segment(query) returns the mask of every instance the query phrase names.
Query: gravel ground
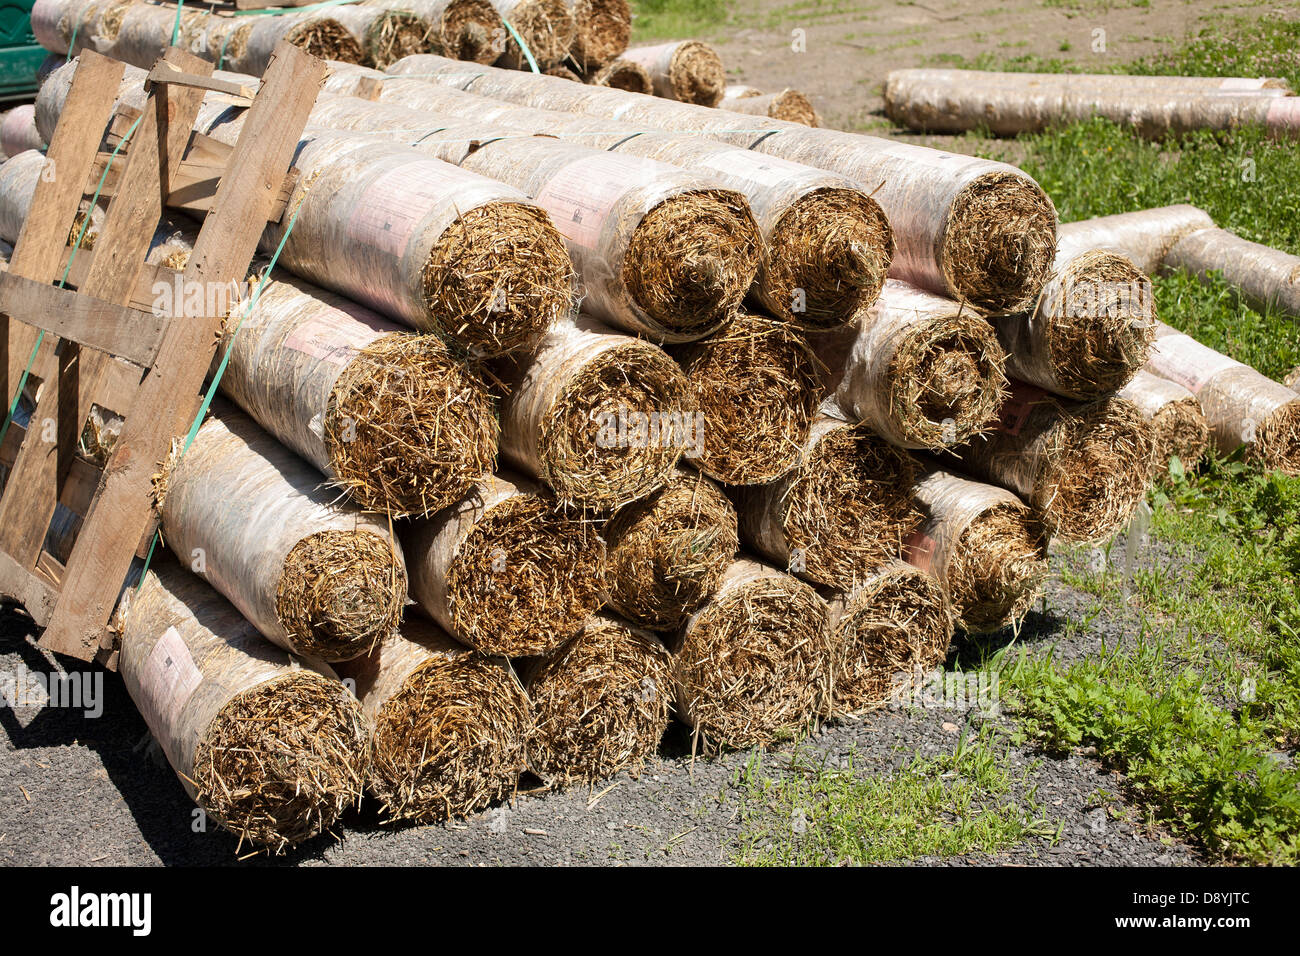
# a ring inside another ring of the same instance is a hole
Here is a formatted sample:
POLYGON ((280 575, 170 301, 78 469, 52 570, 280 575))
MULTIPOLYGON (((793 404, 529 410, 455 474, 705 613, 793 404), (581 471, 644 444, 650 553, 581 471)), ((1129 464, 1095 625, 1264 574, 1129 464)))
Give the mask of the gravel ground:
MULTIPOLYGON (((497 808, 458 823, 425 827, 383 827, 369 804, 349 816, 341 838, 324 838, 276 859, 257 856, 248 862, 261 865, 554 864, 613 864, 714 865, 730 861, 739 835, 740 771, 752 757, 748 752, 692 761, 686 732, 673 728, 659 755, 636 780, 624 775, 597 788, 550 793, 522 792, 511 806, 497 808)), ((0 707, 0 864, 58 865, 63 864, 231 864, 238 860, 236 841, 215 825, 207 827, 162 759, 117 676, 90 669, 80 672, 102 680, 102 715, 93 718, 69 707, 0 707)), ((1062 828, 1058 843, 1040 837, 999 853, 916 862, 923 865, 1184 865, 1202 862, 1196 851, 1143 824, 1138 811, 1100 795, 1122 793, 1122 779, 1085 753, 1058 760, 1024 749, 1012 751, 1013 768, 1030 767, 1029 782, 1044 816, 1062 828)), ((951 709, 914 708, 884 711, 860 722, 830 726, 803 744, 837 763, 851 755, 863 774, 887 772, 915 753, 930 755, 952 750, 962 734, 969 734, 980 715, 951 709)), ((1052 582, 1042 611, 1031 612, 1018 640, 1066 661, 1097 653, 1137 632, 1132 611, 1110 606, 1085 629, 1064 640, 1064 621, 1084 618, 1093 604, 1091 597, 1052 582)), ((51 660, 36 646, 26 616, 7 608, 0 617, 0 689, 12 687, 16 673, 51 671, 51 660)), ((788 745, 763 756, 764 772, 778 774, 788 745)), ((1147 561, 1167 559, 1159 546, 1145 552, 1147 561)), ((1076 555, 1054 555, 1054 564, 1081 559, 1076 555)))

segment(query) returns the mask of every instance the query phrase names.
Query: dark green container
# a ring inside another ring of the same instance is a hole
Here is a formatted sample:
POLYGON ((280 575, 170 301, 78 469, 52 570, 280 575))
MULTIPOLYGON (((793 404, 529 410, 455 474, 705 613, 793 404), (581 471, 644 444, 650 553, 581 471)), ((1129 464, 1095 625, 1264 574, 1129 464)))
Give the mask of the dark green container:
POLYGON ((30 14, 33 0, 0 0, 0 105, 5 107, 33 99, 37 90, 36 72, 48 53, 36 43, 31 29, 30 14))

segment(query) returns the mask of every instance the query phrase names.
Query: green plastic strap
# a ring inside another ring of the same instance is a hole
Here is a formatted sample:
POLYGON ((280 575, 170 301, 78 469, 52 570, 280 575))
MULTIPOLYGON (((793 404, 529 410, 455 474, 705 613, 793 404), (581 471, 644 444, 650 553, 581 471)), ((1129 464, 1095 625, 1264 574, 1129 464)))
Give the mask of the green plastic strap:
POLYGON ((219 56, 215 66, 216 71, 222 68, 228 44, 237 31, 231 30, 227 32, 222 44, 219 56))
POLYGON ((533 73, 538 74, 541 72, 535 59, 529 48, 521 36, 509 21, 503 18, 503 22, 512 37, 524 54, 533 73))
MULTIPOLYGON (((22 375, 3 424, 0 428, 0 444, 2 444, 16 412, 21 397, 45 333, 43 329, 39 332, 37 339, 22 375)), ((90 202, 90 211, 94 209, 113 163, 123 147, 137 129, 143 118, 142 113, 125 134, 111 153, 103 173, 90 202)), ((58 288, 64 288, 77 252, 81 247, 92 217, 88 212, 79 232, 63 274, 58 283, 58 288)))
POLYGON ((81 10, 75 23, 69 42, 69 48, 64 62, 70 62, 72 58, 76 40, 78 34, 81 21, 89 7, 86 7, 81 10))
POLYGON ((171 39, 171 45, 175 46, 178 40, 181 23, 184 0, 177 0, 176 12, 171 39))

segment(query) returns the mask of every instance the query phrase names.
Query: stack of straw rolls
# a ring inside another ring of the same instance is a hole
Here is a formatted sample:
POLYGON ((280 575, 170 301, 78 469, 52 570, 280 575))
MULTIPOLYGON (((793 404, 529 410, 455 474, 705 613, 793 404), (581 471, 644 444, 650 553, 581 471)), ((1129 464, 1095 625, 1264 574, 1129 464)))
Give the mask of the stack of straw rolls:
MULTIPOLYGON (((862 188, 845 177, 698 137, 645 130, 626 123, 514 105, 415 80, 393 77, 382 83, 377 92, 380 102, 398 104, 417 110, 563 139, 596 148, 676 165, 715 178, 747 198, 767 246, 753 288, 753 299, 770 314, 814 330, 842 326, 877 297, 892 258, 893 235, 882 209, 862 188)), ((336 70, 326 88, 342 93, 357 93, 356 77, 370 72, 345 67, 336 70)))
POLYGON ((23 104, 6 111, 0 119, 0 158, 13 157, 24 151, 42 149, 45 144, 35 124, 35 108, 33 104, 23 104))
POLYGON ((412 9, 379 7, 358 3, 333 7, 329 14, 357 41, 362 51, 362 61, 369 66, 383 68, 405 56, 426 52, 429 47, 429 38, 433 30, 432 22, 412 9))
POLYGON ((1152 426, 1154 467, 1156 473, 1164 472, 1172 458, 1177 457, 1185 468, 1190 469, 1199 463, 1208 448, 1209 427, 1197 397, 1189 390, 1176 382, 1160 378, 1142 368, 1118 394, 1134 404, 1152 426))
POLYGON ((880 565, 849 593, 836 594, 829 602, 830 639, 833 662, 833 691, 828 716, 856 717, 894 702, 903 703, 923 675, 944 663, 953 633, 953 618, 941 586, 933 577, 895 558, 880 565))
POLYGON ((523 478, 509 473, 485 477, 466 498, 430 519, 413 522, 402 530, 410 568, 410 592, 424 611, 457 640, 487 654, 512 657, 540 655, 553 650, 574 634, 599 606, 604 588, 605 546, 590 524, 562 510, 541 488, 523 478))
MULTIPOLYGON (((0 166, 0 239, 11 244, 16 242, 28 215, 37 184, 42 176, 47 174, 47 160, 44 154, 36 150, 26 150, 5 160, 0 166)), ((80 248, 87 249, 93 248, 103 216, 100 206, 91 208, 84 200, 66 239, 69 245, 75 244, 82 227, 87 226, 80 248), (86 225, 87 216, 91 222, 86 225)))
POLYGON ((721 59, 711 47, 699 41, 686 40, 645 47, 632 47, 623 52, 623 58, 641 65, 650 75, 655 95, 677 101, 711 107, 716 106, 722 101, 725 87, 725 71, 721 59))
POLYGON ((1010 396, 1004 403, 996 430, 952 451, 961 468, 976 477, 1015 492, 1028 503, 1049 533, 1066 541, 1086 543, 1103 540, 1122 527, 1142 499, 1151 476, 1152 442, 1151 426, 1130 401, 1113 395, 1081 403, 1061 399, 1025 383, 1012 379, 1010 396))
POLYGON ((1262 311, 1275 309, 1300 318, 1300 257, 1246 240, 1220 228, 1207 228, 1185 234, 1170 247, 1162 260, 1166 269, 1184 269, 1202 278, 1211 272, 1219 272, 1227 282, 1240 290, 1251 304, 1262 311))
POLYGON ((431 623, 412 616, 368 655, 338 667, 339 675, 352 682, 372 730, 372 760, 367 785, 388 819, 429 823, 472 814, 512 794, 525 763, 525 750, 533 729, 532 705, 508 661, 487 657, 456 642, 431 623))
POLYGON ((320 487, 320 475, 260 429, 246 415, 224 405, 200 427, 188 449, 179 449, 158 479, 163 535, 171 550, 228 599, 269 641, 286 650, 331 662, 357 657, 398 626, 408 587, 401 552, 387 524, 334 501, 337 496, 320 487))
POLYGON ((653 95, 653 82, 648 72, 643 66, 630 60, 618 58, 601 67, 594 72, 583 77, 584 82, 596 86, 603 86, 646 95, 653 95))
POLYGON ((237 71, 261 76, 269 63, 273 49, 282 40, 324 59, 360 63, 364 57, 361 45, 335 17, 323 11, 297 12, 250 18, 233 18, 187 9, 180 11, 179 24, 175 8, 143 1, 106 3, 83 0, 37 0, 32 9, 32 31, 42 46, 54 53, 75 53, 88 48, 141 68, 151 68, 176 36, 176 46, 237 71))
POLYGON ((722 101, 718 104, 719 108, 734 112, 768 117, 812 127, 821 125, 816 111, 807 97, 799 91, 787 88, 777 93, 764 93, 756 88, 740 85, 732 85, 725 88, 722 101))
POLYGON ((991 317, 1007 355, 1008 373, 1059 395, 1077 399, 1095 398, 1123 387, 1146 360, 1154 337, 1155 305, 1150 281, 1126 256, 1100 248, 1057 257, 1053 272, 1037 302, 1030 311, 991 317))
POLYGON ((953 133, 985 128, 1000 136, 1039 131, 1055 124, 1087 120, 1097 116, 1136 128, 1141 135, 1152 138, 1199 129, 1232 129, 1245 124, 1263 124, 1280 134, 1300 135, 1300 100, 1290 94, 1282 80, 1198 77, 1140 77, 1121 75, 998 73, 977 71, 912 69, 891 72, 885 84, 886 112, 894 122, 918 130, 953 133))
POLYGON ((360 802, 369 756, 369 733, 362 709, 326 665, 297 659, 267 643, 228 601, 162 554, 120 612, 121 639, 120 672, 127 689, 191 799, 243 842, 279 851, 330 830, 343 810, 360 802))
MULTIPOLYGON (((478 365, 438 336, 414 334, 347 300, 279 271, 236 306, 226 323, 218 354, 228 361, 220 382, 221 391, 286 446, 305 458, 364 509, 399 517, 433 513, 461 498, 481 475, 495 467, 498 433, 494 404, 478 365)), ((148 260, 180 270, 188 260, 196 233, 191 226, 174 231, 169 220, 149 251, 148 260)))
MULTIPOLYGON (((480 353, 493 355, 523 347, 572 307, 572 265, 560 235, 542 209, 511 187, 431 158, 420 151, 362 135, 324 130, 305 133, 295 163, 301 174, 287 207, 297 212, 265 230, 263 244, 273 250, 287 234, 278 264, 293 272, 422 331, 437 331, 480 353)), ((245 111, 210 96, 196 123, 197 130, 231 146, 237 141, 245 111)), ((73 64, 53 73, 38 96, 37 120, 57 121, 70 86, 73 64)), ((118 99, 120 104, 143 107, 142 71, 127 70, 138 86, 118 99)))
POLYGON ((623 156, 478 122, 467 122, 391 104, 378 104, 354 98, 324 97, 312 114, 312 123, 410 141, 420 151, 520 190, 547 211, 559 228, 583 286, 585 308, 600 320, 659 342, 693 341, 717 330, 733 314, 753 282, 761 254, 761 238, 744 195, 728 187, 721 178, 646 159, 623 156))
POLYGON ((753 485, 775 480, 795 464, 805 443, 819 404, 821 365, 802 335, 790 325, 761 316, 740 314, 722 331, 704 341, 672 350, 685 376, 686 407, 694 413, 695 441, 685 450, 690 464, 712 478, 727 485, 753 485))
POLYGON ((1200 343, 1191 337, 1160 322, 1147 370, 1189 389, 1199 401, 1209 427, 1211 438, 1221 455, 1231 454, 1244 446, 1246 457, 1266 468, 1277 469, 1289 474, 1300 474, 1300 395, 1251 368, 1200 343))
POLYGON ((591 617, 573 638, 556 651, 532 663, 526 673, 526 686, 537 717, 527 753, 530 770, 550 783, 595 782, 626 769, 636 776, 647 757, 654 754, 669 722, 673 691, 670 654, 659 638, 607 613, 591 617))
POLYGON ((575 36, 568 57, 583 72, 589 74, 620 57, 627 48, 630 36, 632 15, 628 0, 565 0, 575 23, 575 36))
POLYGON ((634 624, 656 631, 673 631, 709 597, 739 548, 737 517, 734 507, 719 487, 699 473, 682 469, 654 494, 625 506, 606 524, 608 604, 634 624))
POLYGON ((431 25, 425 39, 428 51, 458 60, 481 64, 489 64, 499 59, 504 52, 509 35, 491 0, 363 0, 363 5, 392 9, 408 10, 419 15, 431 25))
POLYGON ((913 449, 936 448, 960 443, 986 430, 995 419, 1006 392, 1005 366, 1008 360, 990 324, 982 317, 958 304, 891 279, 885 283, 880 299, 853 324, 841 330, 808 337, 826 371, 823 390, 846 417, 865 423, 894 445, 913 449))
POLYGON ((796 465, 777 481, 736 492, 741 537, 748 546, 796 575, 841 590, 850 590, 884 560, 901 555, 904 542, 919 528, 922 517, 910 498, 916 471, 914 459, 864 428, 825 415, 814 422, 796 465))
POLYGON ((638 338, 618 334, 581 315, 575 322, 557 324, 529 354, 505 363, 500 373, 507 389, 501 408, 501 453, 512 466, 546 483, 563 503, 609 513, 647 495, 668 481, 684 451, 698 452, 698 417, 689 404, 686 382, 677 364, 657 346, 638 338))
POLYGON ((1090 250, 1106 250, 1123 255, 1143 274, 1150 276, 1158 273, 1165 257, 1180 238, 1192 232, 1214 227, 1214 223, 1207 213, 1191 205, 1180 204, 1062 224, 1060 228, 1058 263, 1090 250))
POLYGON ((773 568, 741 555, 728 567, 711 599, 684 623, 673 652, 676 713, 708 751, 724 745, 739 748, 768 744, 781 733, 803 730, 829 708, 834 661, 830 642, 828 607, 812 587, 773 568))
POLYGON ((935 467, 918 479, 912 494, 926 514, 924 526, 907 542, 906 560, 929 574, 943 587, 957 625, 968 633, 985 633, 1016 625, 1037 597, 1047 573, 1048 537, 1041 523, 1019 497, 1004 489, 966 479, 935 467))
POLYGON ((588 114, 676 132, 690 132, 844 175, 861 185, 879 202, 893 228, 897 247, 890 274, 925 289, 993 311, 1014 311, 1028 308, 1037 297, 1051 267, 1056 237, 1056 211, 1042 189, 1024 172, 1010 165, 862 135, 808 127, 763 117, 747 117, 739 131, 729 113, 601 87, 578 87, 549 78, 502 70, 465 71, 462 65, 437 57, 416 55, 391 66, 389 71, 529 106, 588 114))
POLYGON ((566 58, 577 34, 576 24, 564 0, 491 0, 493 7, 520 38, 527 49, 527 54, 508 28, 504 51, 495 64, 501 67, 520 70, 532 69, 534 63, 541 72, 557 65, 566 58))

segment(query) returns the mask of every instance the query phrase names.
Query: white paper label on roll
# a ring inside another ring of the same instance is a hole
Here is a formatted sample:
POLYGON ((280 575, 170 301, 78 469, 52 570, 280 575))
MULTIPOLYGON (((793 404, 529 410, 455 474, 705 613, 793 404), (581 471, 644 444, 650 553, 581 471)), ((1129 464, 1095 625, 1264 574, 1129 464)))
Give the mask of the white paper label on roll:
POLYGON ((759 184, 765 187, 774 187, 784 184, 791 176, 807 174, 809 167, 769 155, 737 148, 710 155, 699 161, 698 165, 726 175, 733 175, 759 184))
POLYGON ((147 723, 156 736, 162 733, 162 728, 174 725, 182 710, 195 690, 202 682, 202 677, 187 647, 174 626, 170 627, 157 642, 145 663, 140 680, 141 700, 137 702, 147 723))
POLYGON ((341 366, 346 366, 360 350, 394 329, 388 328, 379 317, 359 310, 356 316, 332 309, 314 316, 298 325, 285 340, 285 346, 306 355, 341 366), (373 321, 367 321, 368 314, 373 321))
POLYGON ((1205 346, 1189 336, 1182 334, 1174 334, 1158 338, 1152 348, 1148 362, 1149 368, 1160 376, 1183 386, 1194 393, 1198 393, 1211 378, 1228 369, 1241 366, 1242 364, 1205 346))
POLYGON ((397 256, 402 255, 414 231, 435 204, 455 199, 465 191, 467 175, 455 167, 437 160, 416 160, 381 173, 365 190, 347 225, 347 236, 397 256))
POLYGON ((645 159, 602 152, 566 165, 541 188, 534 200, 549 213, 555 225, 566 239, 585 248, 595 249, 603 224, 619 198, 637 184, 653 182, 662 172, 661 165, 645 159))

